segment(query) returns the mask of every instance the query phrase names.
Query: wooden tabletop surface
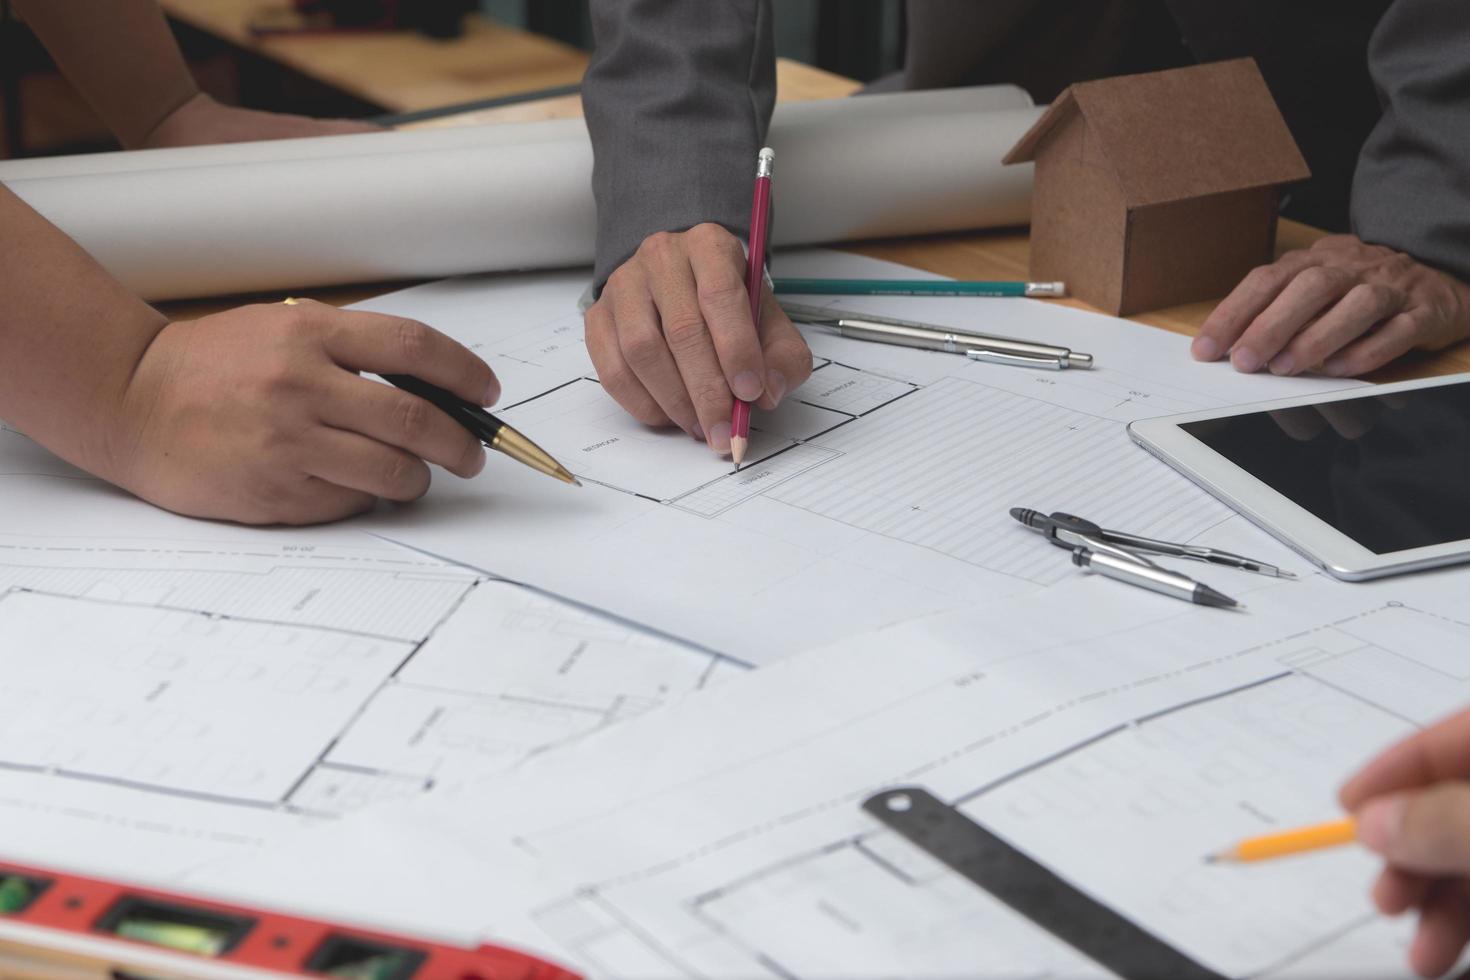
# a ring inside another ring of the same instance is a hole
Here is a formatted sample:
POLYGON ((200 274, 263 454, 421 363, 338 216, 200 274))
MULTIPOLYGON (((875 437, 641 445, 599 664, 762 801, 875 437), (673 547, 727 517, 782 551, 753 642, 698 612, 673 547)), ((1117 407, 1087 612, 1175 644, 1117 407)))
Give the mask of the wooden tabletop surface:
POLYGON ((288 6, 287 0, 159 0, 169 17, 391 112, 409 112, 579 83, 589 60, 587 53, 570 45, 473 14, 465 18, 465 32, 459 39, 438 40, 410 31, 254 36, 247 25, 264 10, 288 6))

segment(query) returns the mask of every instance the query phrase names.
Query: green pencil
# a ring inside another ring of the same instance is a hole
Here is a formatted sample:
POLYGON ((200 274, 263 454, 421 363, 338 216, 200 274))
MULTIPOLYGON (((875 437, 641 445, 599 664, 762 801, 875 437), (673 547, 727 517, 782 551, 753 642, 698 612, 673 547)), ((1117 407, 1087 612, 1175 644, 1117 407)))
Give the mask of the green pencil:
POLYGON ((798 295, 869 295, 1023 297, 1060 297, 1066 295, 1065 282, 1030 282, 939 280, 789 278, 788 278, 773 278, 775 294, 798 295))

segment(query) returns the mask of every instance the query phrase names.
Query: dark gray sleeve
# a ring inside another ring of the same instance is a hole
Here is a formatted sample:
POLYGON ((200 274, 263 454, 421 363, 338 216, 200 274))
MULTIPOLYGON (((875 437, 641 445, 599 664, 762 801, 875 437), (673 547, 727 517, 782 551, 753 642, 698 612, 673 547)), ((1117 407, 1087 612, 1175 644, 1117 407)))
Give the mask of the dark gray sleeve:
POLYGON ((1386 245, 1470 282, 1470 7, 1462 0, 1396 0, 1376 27, 1369 46, 1369 66, 1384 112, 1361 151, 1352 189, 1352 221, 1354 233, 1367 242, 1386 245))
POLYGON ((717 222, 746 240, 756 155, 765 137, 776 95, 771 0, 593 0, 591 7, 595 52, 583 83, 584 110, 594 152, 593 189, 597 205, 596 288, 654 232, 683 230, 705 221, 717 222))

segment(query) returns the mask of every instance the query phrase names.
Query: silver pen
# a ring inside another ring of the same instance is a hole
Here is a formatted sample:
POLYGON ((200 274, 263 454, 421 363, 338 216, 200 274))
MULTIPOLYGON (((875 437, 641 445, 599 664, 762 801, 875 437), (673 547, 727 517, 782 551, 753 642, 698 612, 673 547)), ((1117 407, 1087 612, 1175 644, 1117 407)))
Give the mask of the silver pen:
POLYGON ((1072 550, 1073 561, 1077 566, 1090 569, 1107 577, 1192 603, 1215 607, 1245 609, 1243 605, 1205 584, 1178 573, 1151 564, 1147 565, 1110 554, 1094 551, 1083 545, 1072 550))
POLYGON ((1019 366, 1056 369, 1093 367, 1092 355, 1072 351, 1068 348, 987 335, 924 323, 871 315, 863 315, 782 301, 781 306, 793 321, 821 327, 850 338, 951 353, 963 353, 976 360, 1019 366))

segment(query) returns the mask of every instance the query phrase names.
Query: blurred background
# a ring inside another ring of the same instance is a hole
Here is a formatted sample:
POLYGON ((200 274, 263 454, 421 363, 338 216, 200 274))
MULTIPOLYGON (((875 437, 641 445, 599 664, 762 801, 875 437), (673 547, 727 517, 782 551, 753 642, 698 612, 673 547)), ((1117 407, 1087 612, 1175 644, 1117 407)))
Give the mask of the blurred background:
MULTIPOLYGON (((585 70, 592 38, 586 0, 160 0, 202 87, 221 101, 267 110, 357 118, 410 114, 449 105, 487 103, 534 93, 570 91, 585 70)), ((0 158, 57 154, 115 148, 104 127, 56 71, 45 51, 10 9, 9 0, 0 0, 0 158)), ((898 69, 903 45, 902 0, 782 0, 776 5, 778 45, 781 56, 865 82, 898 69)))
MULTIPOLYGON (((1003 82, 1021 84, 1037 102, 1050 102, 1070 81, 1239 56, 1255 57, 1314 174, 1291 190, 1282 213, 1329 230, 1346 230, 1349 192, 1358 149, 1379 114, 1366 66, 1368 35, 1390 0, 1023 0, 776 0, 774 10, 781 97, 832 97, 834 75, 847 80, 846 92, 876 81, 894 87, 904 66, 908 24, 926 23, 929 34, 915 33, 916 52, 936 31, 975 57, 908 71, 906 82, 916 87, 1003 82), (998 17, 1013 30, 1002 37, 982 25, 998 17)), ((578 114, 577 89, 592 47, 587 0, 159 0, 203 89, 224 103, 316 116, 372 119, 384 124, 439 125, 433 119, 472 109, 475 123, 578 114)), ((0 157, 44 156, 115 148, 108 134, 11 9, 10 0, 0 0, 0 157)))

